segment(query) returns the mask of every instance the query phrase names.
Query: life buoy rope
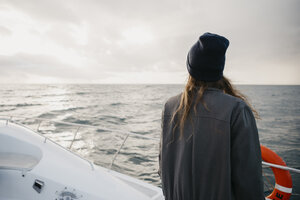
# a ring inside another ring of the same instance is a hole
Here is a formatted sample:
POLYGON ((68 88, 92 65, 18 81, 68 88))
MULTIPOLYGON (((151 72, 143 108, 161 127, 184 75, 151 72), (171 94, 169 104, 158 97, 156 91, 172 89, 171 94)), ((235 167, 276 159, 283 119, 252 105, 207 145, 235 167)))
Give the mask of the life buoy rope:
MULTIPOLYGON (((275 177, 275 181, 276 183, 274 189, 270 195, 266 197, 266 200, 289 200, 292 193, 292 179, 290 174, 289 171, 272 167, 271 168, 275 177)), ((275 164, 277 165, 286 166, 286 164, 282 159, 282 158, 278 156, 275 152, 266 147, 262 145, 261 146, 261 150, 262 160, 269 163, 275 164)))

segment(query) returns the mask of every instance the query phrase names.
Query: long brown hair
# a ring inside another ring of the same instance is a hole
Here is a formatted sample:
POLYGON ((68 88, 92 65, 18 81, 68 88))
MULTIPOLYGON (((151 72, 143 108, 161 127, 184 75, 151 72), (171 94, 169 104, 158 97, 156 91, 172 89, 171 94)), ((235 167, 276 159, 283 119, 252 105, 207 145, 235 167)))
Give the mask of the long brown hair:
POLYGON ((192 108, 191 108, 194 95, 198 95, 194 104, 194 112, 196 112, 196 106, 200 101, 207 110, 209 110, 206 104, 203 100, 203 96, 204 92, 207 88, 216 88, 221 90, 225 93, 241 99, 249 106, 254 114, 255 118, 259 119, 260 118, 258 113, 251 105, 248 100, 246 96, 236 89, 230 82, 230 80, 223 76, 221 79, 215 82, 208 82, 200 81, 195 79, 191 76, 189 76, 187 83, 183 92, 181 98, 179 106, 174 113, 170 121, 173 122, 176 116, 176 123, 173 129, 173 133, 178 126, 180 129, 180 137, 183 137, 183 132, 184 124, 187 119, 192 108), (194 91, 197 90, 197 92, 194 91))

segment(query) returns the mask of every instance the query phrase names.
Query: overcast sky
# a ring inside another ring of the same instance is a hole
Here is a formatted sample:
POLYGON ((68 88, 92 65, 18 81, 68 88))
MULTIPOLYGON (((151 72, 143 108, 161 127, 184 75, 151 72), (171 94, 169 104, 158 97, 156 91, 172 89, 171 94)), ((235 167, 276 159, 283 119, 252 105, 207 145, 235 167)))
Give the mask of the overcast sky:
POLYGON ((205 32, 217 33, 226 37, 231 41, 227 53, 225 75, 238 84, 300 84, 300 0, 228 0, 224 1, 156 0, 9 0, 0 0, 0 83, 176 83, 183 84, 188 76, 185 63, 188 50, 197 40, 199 36, 205 32))

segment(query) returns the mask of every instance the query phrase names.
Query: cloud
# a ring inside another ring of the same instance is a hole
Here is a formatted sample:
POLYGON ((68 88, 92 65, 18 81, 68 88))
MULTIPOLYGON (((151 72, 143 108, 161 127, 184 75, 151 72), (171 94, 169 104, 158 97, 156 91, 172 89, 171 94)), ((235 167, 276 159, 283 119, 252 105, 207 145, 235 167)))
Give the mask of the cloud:
POLYGON ((67 78, 77 76, 80 74, 76 71, 76 67, 70 66, 62 62, 55 57, 47 55, 35 55, 23 53, 20 53, 15 55, 9 56, 0 56, 0 64, 2 73, 11 74, 18 72, 23 72, 29 74, 44 76, 48 76, 67 77, 67 78), (73 73, 67 73, 71 71, 73 73))
POLYGON ((126 76, 131 77, 129 82, 144 82, 136 75, 140 73, 147 77, 147 82, 153 79, 153 83, 174 82, 169 77, 181 83, 185 80, 186 69, 185 64, 186 54, 193 43, 197 41, 199 35, 207 31, 218 33, 227 37, 231 41, 227 54, 226 72, 236 83, 295 83, 300 84, 299 70, 300 56, 300 19, 298 9, 300 3, 296 0, 283 1, 279 0, 251 1, 186 1, 180 0, 154 1, 132 0, 125 1, 91 0, 82 1, 78 0, 47 0, 43 1, 33 0, 3 0, 0 4, 0 56, 0 67, 10 74, 25 73, 33 74, 41 80, 45 77, 56 77, 63 82, 80 82, 119 82, 126 81, 126 76), (250 78, 247 74, 256 74, 261 71, 262 78, 250 78), (278 74, 282 74, 284 79, 280 79, 278 74), (268 77, 264 76, 265 71, 269 73, 268 77))
POLYGON ((76 4, 71 4, 71 2, 68 3, 70 4, 65 4, 58 0, 46 0, 42 1, 38 0, 30 0, 26 1, 18 0, 3 0, 2 3, 9 6, 10 8, 19 12, 21 12, 28 15, 29 16, 34 19, 38 19, 45 22, 66 23, 64 22, 71 23, 76 23, 80 21, 80 20, 74 11, 75 8, 76 10, 76 4))
POLYGON ((11 32, 8 28, 1 26, 0 27, 0 35, 3 36, 8 36, 12 35, 12 30, 11 32))

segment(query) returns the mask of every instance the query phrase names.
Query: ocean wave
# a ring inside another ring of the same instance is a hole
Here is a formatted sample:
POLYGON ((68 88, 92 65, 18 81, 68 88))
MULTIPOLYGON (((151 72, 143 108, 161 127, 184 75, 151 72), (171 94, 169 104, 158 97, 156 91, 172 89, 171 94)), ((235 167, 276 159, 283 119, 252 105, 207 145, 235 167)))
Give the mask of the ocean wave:
POLYGON ((90 94, 90 92, 77 92, 73 94, 77 95, 83 95, 90 94))
POLYGON ((52 119, 57 116, 57 114, 50 112, 49 113, 45 113, 38 115, 38 118, 43 118, 52 119))
POLYGON ((68 117, 63 120, 64 121, 78 124, 88 125, 92 125, 92 122, 89 120, 83 120, 76 118, 72 117, 68 117))
POLYGON ((32 103, 19 103, 17 104, 0 104, 0 107, 23 107, 36 106, 40 106, 44 104, 32 103))
POLYGON ((150 160, 144 157, 140 156, 133 156, 129 158, 128 161, 132 162, 134 164, 141 165, 139 164, 145 163, 149 163, 150 161, 150 160))
POLYGON ((128 119, 126 117, 122 117, 111 115, 104 115, 100 117, 99 116, 98 120, 108 122, 113 124, 126 123, 124 122, 128 119))
POLYGON ((124 105, 124 103, 118 102, 114 103, 112 103, 108 106, 117 106, 124 105))
POLYGON ((0 112, 10 112, 16 110, 16 108, 11 108, 13 109, 1 109, 0 112))

